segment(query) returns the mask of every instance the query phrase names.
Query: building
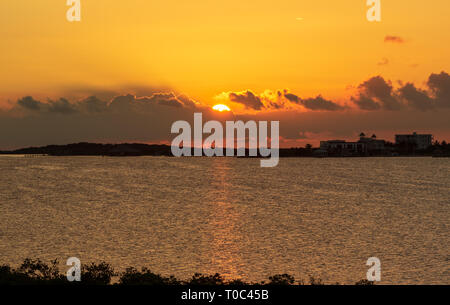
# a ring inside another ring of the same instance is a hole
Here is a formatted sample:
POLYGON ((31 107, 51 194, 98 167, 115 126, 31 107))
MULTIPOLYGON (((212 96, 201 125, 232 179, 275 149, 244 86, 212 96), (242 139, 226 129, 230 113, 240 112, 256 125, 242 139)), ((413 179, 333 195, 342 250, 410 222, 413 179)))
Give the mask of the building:
POLYGON ((411 147, 411 146, 415 149, 422 150, 426 149, 432 145, 433 136, 430 134, 418 134, 414 131, 413 134, 405 134, 395 135, 395 141, 396 145, 401 146, 411 147))
POLYGON ((383 154, 385 150, 385 140, 377 140, 376 135, 372 135, 372 137, 366 137, 364 133, 361 132, 359 141, 353 142, 348 142, 344 140, 336 140, 320 141, 320 151, 322 152, 326 151, 328 155, 345 156, 377 155, 379 154, 383 154))
POLYGON ((364 143, 352 142, 348 142, 344 140, 330 140, 326 141, 320 141, 320 149, 323 151, 327 151, 329 155, 332 154, 345 156, 358 155, 365 154, 366 150, 366 144, 364 143))
POLYGON ((376 135, 374 134, 370 137, 366 137, 364 133, 360 133, 360 139, 357 143, 365 143, 367 147, 367 151, 370 152, 381 152, 385 150, 385 140, 381 140, 377 139, 376 135))

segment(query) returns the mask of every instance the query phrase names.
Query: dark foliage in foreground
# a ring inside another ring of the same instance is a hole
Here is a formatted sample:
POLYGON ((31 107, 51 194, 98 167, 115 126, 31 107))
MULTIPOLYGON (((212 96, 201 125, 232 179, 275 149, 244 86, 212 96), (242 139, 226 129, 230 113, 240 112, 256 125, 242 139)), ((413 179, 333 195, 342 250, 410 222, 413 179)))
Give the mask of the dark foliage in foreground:
MULTIPOLYGON (((206 275, 198 273, 194 274, 189 280, 183 281, 178 279, 173 276, 167 277, 152 272, 146 268, 142 268, 140 271, 132 267, 126 269, 125 272, 116 273, 111 265, 105 262, 83 265, 81 271, 81 282, 68 282, 65 274, 60 273, 57 260, 52 261, 49 265, 39 260, 25 259, 23 263, 16 269, 6 265, 0 266, 0 285, 111 285, 114 281, 114 285, 304 285, 304 281, 296 281, 292 275, 286 274, 280 274, 268 277, 268 282, 250 283, 243 282, 242 280, 227 280, 221 275, 217 273, 213 275, 206 275)), ((321 279, 316 279, 310 276, 309 285, 324 285, 321 279)), ((360 280, 354 285, 372 285, 373 283, 366 280, 360 280)))

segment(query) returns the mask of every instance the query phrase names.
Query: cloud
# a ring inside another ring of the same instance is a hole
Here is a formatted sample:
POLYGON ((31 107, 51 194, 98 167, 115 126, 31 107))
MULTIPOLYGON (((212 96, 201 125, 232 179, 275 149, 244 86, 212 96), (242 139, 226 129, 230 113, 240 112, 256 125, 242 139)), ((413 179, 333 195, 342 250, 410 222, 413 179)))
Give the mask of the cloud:
POLYGON ((76 105, 71 104, 67 99, 62 98, 58 100, 54 101, 55 100, 50 100, 46 103, 41 102, 36 100, 31 96, 27 96, 22 98, 17 101, 17 106, 27 110, 30 110, 35 112, 42 111, 54 113, 69 114, 77 112, 76 105))
POLYGON ((172 92, 159 92, 149 96, 137 97, 131 94, 128 94, 116 96, 110 101, 101 100, 95 96, 91 96, 87 98, 78 101, 72 102, 65 98, 54 100, 49 99, 46 103, 39 101, 30 96, 24 97, 18 100, 13 108, 14 113, 22 111, 34 113, 48 114, 55 113, 53 114, 72 115, 78 113, 97 114, 107 112, 120 112, 149 111, 155 108, 161 107, 184 108, 194 109, 201 105, 186 95, 177 95, 172 92))
POLYGON ((382 58, 382 60, 376 64, 379 66, 384 66, 389 64, 389 62, 388 58, 382 58))
POLYGON ((375 110, 379 110, 381 107, 381 105, 376 102, 372 99, 366 96, 366 95, 361 94, 357 97, 351 97, 351 99, 360 109, 364 110, 368 110, 370 111, 375 110))
POLYGON ((359 92, 359 97, 351 97, 352 101, 362 109, 367 110, 375 110, 379 109, 390 110, 397 110, 401 109, 403 105, 399 102, 394 94, 392 84, 389 82, 385 81, 383 77, 379 76, 375 76, 364 82, 360 84, 358 88, 359 92))
POLYGON ((450 108, 450 75, 444 71, 439 74, 431 74, 426 84, 427 87, 423 89, 418 88, 412 83, 408 82, 405 84, 400 83, 400 87, 395 89, 390 81, 386 81, 380 76, 373 77, 359 85, 357 89, 358 91, 357 96, 352 96, 351 100, 359 109, 368 111, 383 110, 387 110, 392 111, 406 108, 424 111, 446 108, 450 108))
POLYGON ((71 114, 77 112, 76 105, 71 104, 68 100, 64 98, 60 98, 60 99, 55 101, 49 100, 48 105, 48 111, 51 112, 65 114, 71 114))
POLYGON ((325 99, 321 96, 320 95, 315 98, 301 99, 301 104, 306 108, 312 110, 322 110, 335 111, 344 109, 345 108, 331 101, 325 99))
POLYGON ((303 105, 306 109, 313 110, 322 110, 335 111, 344 109, 345 107, 339 105, 331 101, 325 99, 320 95, 316 96, 318 97, 312 98, 302 99, 296 95, 291 93, 285 93, 284 96, 290 101, 299 104, 303 105))
POLYGON ((432 99, 428 95, 426 91, 416 88, 414 84, 408 83, 399 89, 399 97, 405 100, 405 101, 410 107, 418 109, 424 111, 434 108, 434 103, 432 99))
POLYGON ((22 98, 17 101, 17 105, 26 109, 34 111, 38 111, 42 108, 42 104, 40 101, 34 100, 31 96, 27 96, 22 98))
POLYGON ((101 100, 95 96, 91 96, 79 102, 78 105, 79 109, 91 113, 98 113, 105 112, 108 108, 108 103, 105 101, 101 100))
MULTIPOLYGON (((192 123, 194 112, 203 112, 203 122, 209 120, 280 121, 280 136, 286 140, 283 145, 297 145, 303 140, 318 146, 317 140, 338 138, 353 139, 362 131, 375 133, 380 137, 392 137, 395 133, 416 131, 430 133, 441 139, 450 134, 450 75, 445 72, 431 74, 421 88, 410 82, 400 82, 394 86, 392 82, 380 76, 370 78, 353 88, 356 92, 350 99, 353 103, 344 106, 319 95, 313 98, 303 98, 287 89, 271 91, 267 90, 257 94, 249 90, 242 92, 235 92, 235 96, 241 96, 238 100, 252 106, 251 110, 259 107, 260 111, 244 111, 240 113, 220 113, 211 110, 209 106, 194 100, 188 96, 170 91, 161 91, 141 96, 133 94, 124 94, 108 99, 91 96, 77 100, 69 97, 42 101, 29 96, 17 100, 11 108, 0 110, 0 130, 6 131, 0 134, 0 149, 4 149, 53 144, 64 144, 83 141, 108 143, 129 142, 143 142, 148 143, 169 142, 175 136, 170 133, 171 125, 178 120, 184 120, 192 123)), ((220 94, 220 98, 228 99, 232 92, 220 94)))
POLYGON ((172 93, 156 93, 151 96, 149 100, 152 102, 159 103, 157 104, 173 107, 183 107, 183 103, 172 93))
POLYGON ((384 42, 386 43, 390 43, 388 42, 395 43, 400 43, 400 44, 405 42, 403 38, 398 36, 394 36, 388 35, 386 37, 385 35, 384 42))
POLYGON ((252 92, 248 90, 247 91, 241 92, 230 92, 228 93, 228 97, 231 102, 238 103, 243 105, 247 108, 256 110, 260 110, 264 108, 264 104, 260 101, 262 100, 252 92))
POLYGON ((427 82, 427 85, 430 89, 434 97, 435 104, 439 107, 443 107, 445 108, 450 107, 450 75, 443 71, 439 74, 431 74, 427 82))
POLYGON ((171 92, 161 92, 146 96, 139 97, 132 94, 126 94, 115 97, 108 101, 92 96, 75 101, 70 101, 65 98, 54 100, 40 101, 30 97, 25 97, 18 100, 11 109, 0 109, 0 129, 9 131, 0 133, 0 149, 53 144, 63 144, 83 141, 94 142, 136 142, 157 143, 171 139, 170 130, 172 123, 178 120, 193 121, 193 112, 203 112, 205 119, 212 120, 219 114, 185 95, 181 95, 171 92))
POLYGON ((300 108, 297 106, 301 106, 305 109, 313 111, 336 111, 345 109, 345 107, 324 98, 320 95, 314 98, 306 98, 304 99, 286 89, 274 91, 267 90, 260 94, 256 94, 249 90, 242 92, 229 92, 220 94, 215 98, 222 99, 226 98, 226 101, 242 104, 248 109, 259 110, 268 109, 272 110, 291 109, 300 108))
POLYGON ((201 104, 192 99, 186 95, 180 94, 182 95, 178 95, 177 98, 183 105, 185 107, 192 108, 194 109, 201 104))

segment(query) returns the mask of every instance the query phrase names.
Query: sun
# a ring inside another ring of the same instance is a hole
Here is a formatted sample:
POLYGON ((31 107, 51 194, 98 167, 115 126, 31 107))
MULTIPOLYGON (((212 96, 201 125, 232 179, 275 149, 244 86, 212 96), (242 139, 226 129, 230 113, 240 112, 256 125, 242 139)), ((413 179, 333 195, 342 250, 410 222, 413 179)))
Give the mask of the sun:
POLYGON ((220 112, 229 111, 231 111, 231 109, 227 106, 223 104, 218 104, 214 106, 213 105, 212 109, 220 112))

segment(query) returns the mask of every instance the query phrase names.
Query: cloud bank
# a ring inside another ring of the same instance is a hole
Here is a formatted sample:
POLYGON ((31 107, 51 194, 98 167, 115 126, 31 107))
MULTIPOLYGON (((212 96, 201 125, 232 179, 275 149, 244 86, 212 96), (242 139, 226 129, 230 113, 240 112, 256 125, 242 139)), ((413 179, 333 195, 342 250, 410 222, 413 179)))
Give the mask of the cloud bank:
POLYGON ((302 98, 286 89, 274 91, 267 90, 260 94, 255 93, 250 90, 239 92, 224 92, 216 96, 216 99, 225 103, 234 103, 242 105, 247 109, 254 110, 269 110, 292 109, 294 108, 315 111, 331 111, 344 110, 346 107, 324 98, 320 95, 316 97, 302 98))
POLYGON ((362 131, 376 134, 380 137, 392 137, 395 132, 428 132, 442 138, 450 135, 450 75, 445 72, 429 75, 423 89, 410 82, 399 82, 398 86, 380 76, 374 76, 360 83, 353 94, 345 104, 330 100, 320 95, 313 97, 303 97, 286 89, 256 93, 250 90, 222 93, 215 98, 226 103, 233 109, 233 105, 239 105, 246 111, 226 113, 214 112, 209 105, 203 104, 186 95, 167 91, 161 91, 142 96, 131 94, 123 94, 107 99, 92 96, 75 100, 70 98, 50 99, 44 101, 28 96, 18 99, 10 109, 0 109, 0 149, 6 149, 53 144, 64 144, 78 142, 108 142, 113 143, 124 142, 169 143, 174 136, 169 133, 173 121, 182 120, 192 122, 194 112, 202 112, 205 120, 257 120, 280 120, 281 146, 294 146, 306 143, 316 144, 320 140, 335 138, 354 138, 362 131))
POLYGON ((408 108, 422 111, 426 111, 434 109, 443 109, 450 108, 450 75, 444 71, 439 74, 431 74, 428 79, 425 90, 418 88, 412 83, 406 83, 395 90, 390 81, 386 81, 383 77, 379 76, 373 77, 362 83, 358 87, 358 93, 356 97, 351 97, 352 102, 360 109, 369 111, 380 110, 386 110, 395 111, 408 108))

